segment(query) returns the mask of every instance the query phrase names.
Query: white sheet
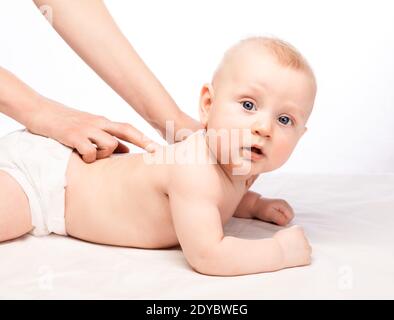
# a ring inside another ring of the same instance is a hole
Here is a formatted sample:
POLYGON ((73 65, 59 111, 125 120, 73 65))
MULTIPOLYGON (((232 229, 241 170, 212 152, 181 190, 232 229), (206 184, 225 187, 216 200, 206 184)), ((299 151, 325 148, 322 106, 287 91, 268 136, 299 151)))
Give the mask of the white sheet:
MULTIPOLYGON (((53 299, 83 298, 90 299, 283 299, 325 298, 334 299, 394 298, 394 175, 280 175, 272 174, 261 177, 252 188, 269 197, 278 197, 286 199, 296 211, 295 223, 304 227, 313 247, 313 262, 311 266, 283 270, 278 272, 234 277, 215 277, 198 274, 189 267, 179 249, 157 250, 147 250, 96 245, 70 238, 53 235, 41 238, 26 236, 15 241, 0 244, 0 298, 53 299)), ((226 227, 226 234, 249 238, 261 238, 272 235, 279 227, 259 221, 233 218, 226 227)))

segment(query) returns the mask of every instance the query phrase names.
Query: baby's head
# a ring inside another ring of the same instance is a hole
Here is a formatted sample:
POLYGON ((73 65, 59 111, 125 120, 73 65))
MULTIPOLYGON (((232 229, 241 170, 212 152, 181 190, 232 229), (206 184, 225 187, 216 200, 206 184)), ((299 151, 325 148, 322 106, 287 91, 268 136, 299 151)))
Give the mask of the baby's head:
MULTIPOLYGON (((289 44, 276 38, 260 37, 253 37, 241 41, 226 52, 210 83, 203 86, 200 98, 200 119, 207 132, 210 147, 215 154, 219 163, 223 165, 223 154, 234 154, 242 160, 238 163, 248 163, 251 175, 274 170, 280 167, 287 161, 299 140, 306 130, 306 123, 312 110, 316 93, 316 81, 312 70, 307 62, 297 50, 289 44), (261 147, 260 151, 248 148, 254 145, 261 147), (235 136, 239 139, 239 143, 234 144, 235 136), (230 131, 233 137, 229 143, 226 139, 231 136, 230 131)), ((229 167, 233 167, 234 163, 230 160, 229 167)))

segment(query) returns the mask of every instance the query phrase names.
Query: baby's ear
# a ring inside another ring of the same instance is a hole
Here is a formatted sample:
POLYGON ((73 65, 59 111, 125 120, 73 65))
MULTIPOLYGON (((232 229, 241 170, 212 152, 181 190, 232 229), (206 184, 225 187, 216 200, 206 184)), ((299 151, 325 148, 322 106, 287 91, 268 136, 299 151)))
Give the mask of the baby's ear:
POLYGON ((209 116, 210 111, 212 106, 213 92, 213 88, 211 84, 204 84, 201 90, 200 95, 199 112, 200 120, 206 130, 207 127, 209 116))

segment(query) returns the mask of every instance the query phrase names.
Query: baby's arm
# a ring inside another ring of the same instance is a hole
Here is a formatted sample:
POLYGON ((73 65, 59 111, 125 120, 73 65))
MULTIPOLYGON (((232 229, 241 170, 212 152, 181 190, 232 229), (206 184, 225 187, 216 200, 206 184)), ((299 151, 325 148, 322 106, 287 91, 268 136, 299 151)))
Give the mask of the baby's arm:
POLYGON ((285 200, 279 199, 274 199, 264 198, 259 194, 252 191, 248 191, 243 197, 236 210, 233 217, 244 218, 256 218, 268 222, 272 222, 279 225, 284 226, 286 225, 293 219, 294 215, 293 209, 291 207, 285 200))
POLYGON ((190 265, 198 272, 209 275, 231 276, 273 271, 288 267, 310 264, 310 248, 301 229, 297 227, 279 231, 273 238, 252 240, 238 238, 230 236, 224 236, 218 204, 218 197, 208 181, 200 182, 205 179, 193 179, 187 178, 173 179, 169 186, 169 198, 174 227, 185 256, 190 265))

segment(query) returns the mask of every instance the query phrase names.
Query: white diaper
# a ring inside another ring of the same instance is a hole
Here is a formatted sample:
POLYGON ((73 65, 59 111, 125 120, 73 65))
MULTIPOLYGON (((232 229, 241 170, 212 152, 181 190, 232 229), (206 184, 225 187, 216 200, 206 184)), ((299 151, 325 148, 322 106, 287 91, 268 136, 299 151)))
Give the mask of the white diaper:
POLYGON ((0 170, 4 170, 9 174, 20 184, 28 198, 31 212, 33 229, 30 233, 36 236, 40 236, 47 235, 53 232, 61 235, 66 235, 64 214, 65 208, 66 169, 73 149, 67 147, 52 139, 37 135, 32 134, 25 129, 10 133, 10 134, 0 138, 0 170))

